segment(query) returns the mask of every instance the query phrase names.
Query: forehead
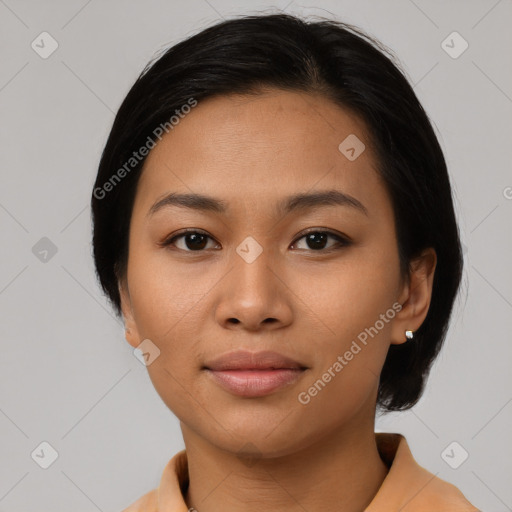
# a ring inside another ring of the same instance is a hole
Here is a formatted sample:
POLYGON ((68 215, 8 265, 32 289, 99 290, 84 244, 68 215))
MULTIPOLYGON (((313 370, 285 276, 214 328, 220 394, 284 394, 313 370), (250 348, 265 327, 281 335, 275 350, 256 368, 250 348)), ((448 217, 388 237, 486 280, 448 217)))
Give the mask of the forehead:
POLYGON ((229 204, 239 201, 260 203, 275 200, 290 194, 318 189, 337 188, 356 197, 363 202, 385 200, 383 187, 376 169, 376 163, 365 124, 355 115, 322 96, 281 90, 268 90, 258 95, 230 95, 213 97, 199 102, 149 153, 139 182, 136 205, 148 209, 156 198, 170 191, 203 193, 225 199, 229 204), (358 154, 364 148, 355 160, 346 157, 347 145, 354 147, 358 154))

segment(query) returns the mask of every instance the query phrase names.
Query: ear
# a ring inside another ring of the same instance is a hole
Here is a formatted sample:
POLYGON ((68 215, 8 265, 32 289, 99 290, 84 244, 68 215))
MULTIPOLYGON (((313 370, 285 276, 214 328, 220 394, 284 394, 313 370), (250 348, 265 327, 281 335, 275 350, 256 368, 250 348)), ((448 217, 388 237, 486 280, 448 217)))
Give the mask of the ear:
POLYGON ((421 326, 427 315, 431 301, 434 275, 437 262, 437 256, 434 248, 427 248, 418 257, 411 261, 410 265, 409 276, 402 287, 398 302, 402 305, 402 309, 397 313, 393 322, 391 337, 391 344, 401 344, 408 341, 405 335, 406 330, 416 331, 421 326))
POLYGON ((125 325, 125 338, 132 347, 135 348, 140 344, 140 339, 136 323, 134 319, 133 311, 128 286, 126 280, 123 279, 119 281, 119 290, 121 302, 121 307, 125 325))

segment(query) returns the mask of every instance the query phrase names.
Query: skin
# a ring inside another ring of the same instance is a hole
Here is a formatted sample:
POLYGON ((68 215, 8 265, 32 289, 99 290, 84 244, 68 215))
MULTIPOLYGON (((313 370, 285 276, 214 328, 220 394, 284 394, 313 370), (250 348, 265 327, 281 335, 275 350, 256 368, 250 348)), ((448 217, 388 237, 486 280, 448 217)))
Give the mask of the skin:
POLYGON ((390 344, 405 343, 405 329, 417 330, 427 316, 437 255, 431 248, 411 264, 410 280, 401 277, 391 200, 377 172, 375 156, 363 121, 320 95, 268 89, 256 96, 232 95, 202 100, 148 155, 138 187, 131 220, 127 276, 119 283, 128 341, 133 348, 149 338, 162 352, 147 368, 153 385, 166 405, 179 418, 188 457, 190 482, 186 503, 200 512, 263 511, 360 511, 370 503, 388 472, 378 453, 373 429, 379 375, 390 344), (263 398, 236 397, 215 384, 203 368, 207 361, 238 348, 254 351, 275 350, 308 366, 298 381, 263 398), (396 302, 403 307, 306 406, 297 401, 298 393, 305 391, 344 353, 361 332, 376 322, 396 302), (282 214, 275 209, 278 202, 294 193, 336 189, 357 198, 367 209, 368 215, 344 205, 323 206, 282 214), (201 193, 226 201, 227 214, 171 206, 147 217, 151 205, 168 192, 201 193), (206 248, 195 252, 183 236, 166 248, 158 245, 183 228, 196 228, 210 235, 206 248), (336 238, 329 238, 324 249, 313 249, 303 236, 311 227, 348 237, 350 245, 337 247, 336 238), (349 134, 356 134, 367 147, 355 161, 349 161, 337 148, 349 134), (264 251, 249 264, 235 250, 248 235, 256 239, 264 251))

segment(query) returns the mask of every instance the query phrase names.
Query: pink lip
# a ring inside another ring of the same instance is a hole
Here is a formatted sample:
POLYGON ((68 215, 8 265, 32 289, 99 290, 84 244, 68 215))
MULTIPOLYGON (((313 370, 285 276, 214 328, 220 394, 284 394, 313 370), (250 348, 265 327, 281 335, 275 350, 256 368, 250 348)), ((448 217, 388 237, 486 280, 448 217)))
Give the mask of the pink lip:
POLYGON ((235 395, 247 397, 257 397, 267 395, 296 381, 303 373, 307 367, 292 359, 275 352, 265 351, 254 353, 247 351, 240 350, 223 355, 209 363, 204 367, 219 385, 235 395))

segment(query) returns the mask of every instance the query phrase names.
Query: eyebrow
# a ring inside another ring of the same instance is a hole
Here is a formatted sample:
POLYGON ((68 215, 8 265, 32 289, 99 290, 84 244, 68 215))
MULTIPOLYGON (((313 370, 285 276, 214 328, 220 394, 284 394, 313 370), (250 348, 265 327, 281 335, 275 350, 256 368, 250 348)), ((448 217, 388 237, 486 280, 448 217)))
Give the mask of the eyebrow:
MULTIPOLYGON (((350 207, 368 216, 367 208, 358 200, 352 196, 337 190, 326 190, 310 193, 301 193, 290 196, 281 201, 278 205, 278 211, 287 214, 293 211, 298 211, 305 210, 316 207, 331 206, 343 206, 350 207)), ((148 218, 153 215, 158 211, 170 207, 179 207, 208 212, 212 212, 222 214, 227 212, 228 206, 224 201, 205 195, 194 193, 183 194, 181 193, 169 193, 152 205, 147 214, 148 218)))

